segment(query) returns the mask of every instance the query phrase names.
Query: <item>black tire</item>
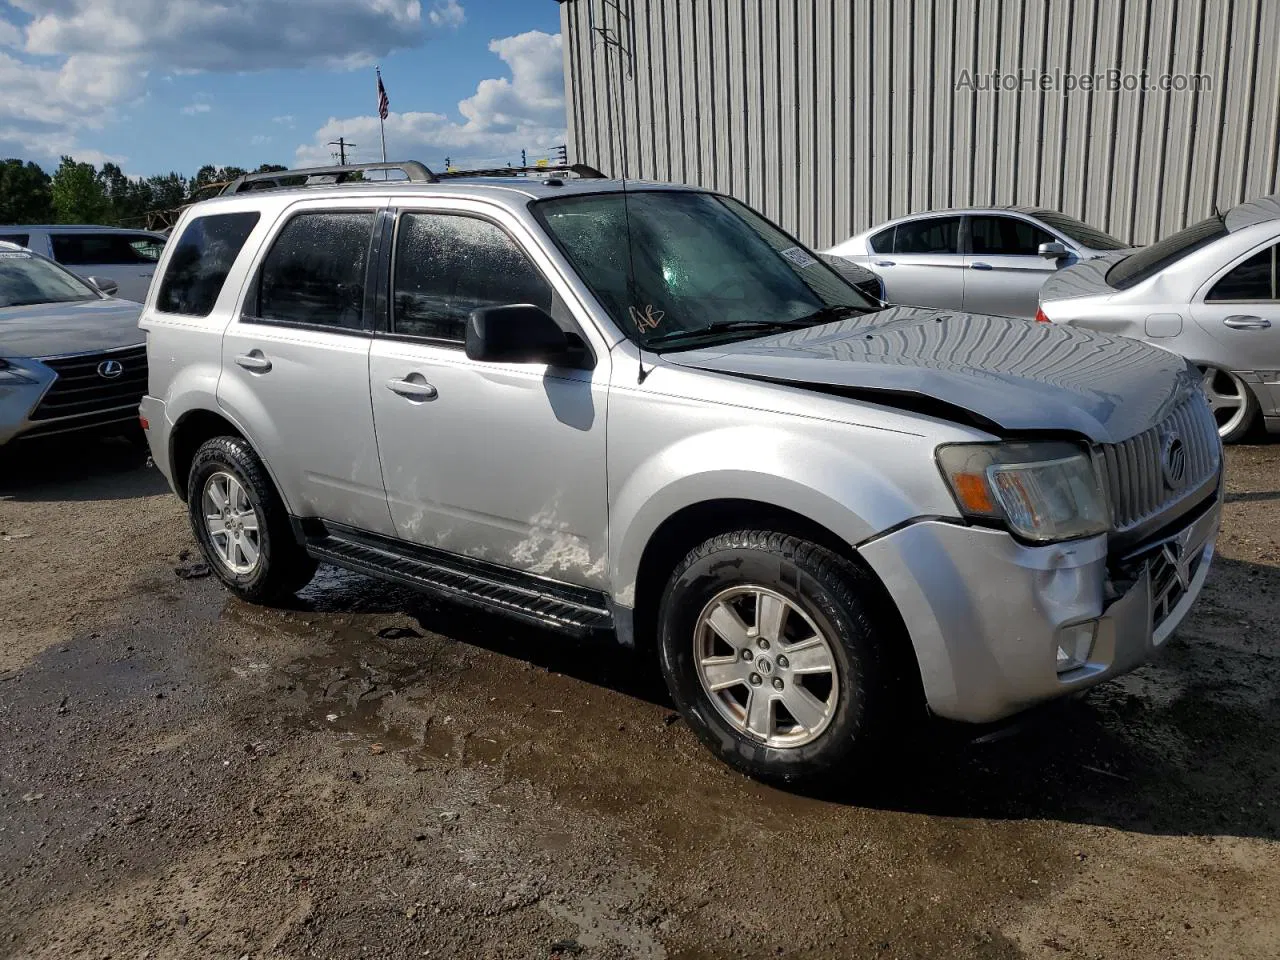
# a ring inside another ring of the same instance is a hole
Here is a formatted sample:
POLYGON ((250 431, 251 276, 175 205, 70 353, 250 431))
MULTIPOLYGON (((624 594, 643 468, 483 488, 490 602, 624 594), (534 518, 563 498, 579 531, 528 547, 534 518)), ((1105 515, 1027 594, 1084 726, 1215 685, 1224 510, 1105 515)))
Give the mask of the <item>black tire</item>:
POLYGON ((210 568, 229 589, 244 600, 256 603, 269 603, 289 596, 309 583, 316 571, 316 561, 307 554, 295 538, 285 506, 257 455, 243 438, 221 435, 207 441, 196 452, 188 475, 187 486, 188 513, 192 529, 210 568), (225 563, 214 547, 203 513, 203 494, 208 478, 219 472, 229 473, 239 481, 259 518, 258 542, 259 552, 256 565, 248 573, 237 573, 225 563))
POLYGON ((673 572, 662 598, 658 626, 660 666, 672 697, 691 728, 717 756, 743 773, 766 780, 792 782, 842 775, 872 757, 890 723, 891 686, 885 646, 898 639, 871 614, 875 593, 870 575, 828 549, 796 537, 768 531, 744 530, 717 535, 691 551, 673 572), (698 677, 694 634, 699 617, 712 599, 737 584, 763 586, 795 604, 827 636, 839 682, 839 693, 829 724, 809 743, 791 747, 771 746, 734 726, 721 713, 698 677))

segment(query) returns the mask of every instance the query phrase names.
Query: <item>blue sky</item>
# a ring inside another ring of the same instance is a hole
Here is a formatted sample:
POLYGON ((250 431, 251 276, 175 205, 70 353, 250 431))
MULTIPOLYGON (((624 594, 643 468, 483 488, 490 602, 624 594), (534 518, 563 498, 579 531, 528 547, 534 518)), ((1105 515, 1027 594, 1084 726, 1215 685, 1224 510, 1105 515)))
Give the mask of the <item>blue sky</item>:
POLYGON ((330 160, 328 141, 341 135, 356 143, 355 159, 380 158, 374 64, 381 64, 392 112, 387 122, 388 155, 442 165, 444 157, 466 165, 517 160, 522 146, 534 157, 564 140, 564 107, 558 5, 554 0, 0 0, 0 156, 29 158, 51 168, 63 152, 96 163, 114 159, 131 176, 177 171, 190 175, 203 163, 251 167, 267 161, 289 165, 330 160))

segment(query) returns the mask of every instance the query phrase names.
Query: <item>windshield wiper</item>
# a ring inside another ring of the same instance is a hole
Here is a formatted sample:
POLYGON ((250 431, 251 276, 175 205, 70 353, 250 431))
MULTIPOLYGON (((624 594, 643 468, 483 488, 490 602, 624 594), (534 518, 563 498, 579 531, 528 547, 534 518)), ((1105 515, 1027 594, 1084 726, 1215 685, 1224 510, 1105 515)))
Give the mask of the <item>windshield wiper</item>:
POLYGON ((862 308, 844 305, 824 307, 804 317, 787 320, 752 320, 718 321, 698 329, 675 331, 647 339, 645 345, 650 347, 686 339, 745 331, 751 332, 772 330, 780 331, 807 327, 837 319, 855 312, 871 312, 862 308))

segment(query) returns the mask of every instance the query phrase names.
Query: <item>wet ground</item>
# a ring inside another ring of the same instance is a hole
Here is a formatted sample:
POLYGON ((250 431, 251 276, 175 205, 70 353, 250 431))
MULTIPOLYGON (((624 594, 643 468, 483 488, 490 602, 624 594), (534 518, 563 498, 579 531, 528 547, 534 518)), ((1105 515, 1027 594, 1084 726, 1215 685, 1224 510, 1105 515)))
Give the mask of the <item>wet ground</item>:
POLYGON ((1200 604, 1158 662, 1043 717, 1016 737, 972 746, 935 727, 885 765, 821 796, 784 792, 740 778, 716 763, 674 715, 651 668, 612 646, 586 645, 434 603, 370 580, 326 568, 292 609, 257 609, 230 599, 212 578, 180 579, 174 571, 195 559, 182 508, 132 448, 106 442, 0 464, 0 957, 260 958, 345 957, 1278 957, 1280 941, 1280 443, 1233 448, 1222 549, 1200 604))

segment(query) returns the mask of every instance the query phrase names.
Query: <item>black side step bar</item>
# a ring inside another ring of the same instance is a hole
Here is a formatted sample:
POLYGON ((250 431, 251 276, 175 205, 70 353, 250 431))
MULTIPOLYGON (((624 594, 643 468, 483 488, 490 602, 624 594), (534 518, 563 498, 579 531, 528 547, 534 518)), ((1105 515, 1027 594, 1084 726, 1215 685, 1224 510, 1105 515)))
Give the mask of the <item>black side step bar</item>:
POLYGON ((603 593, 530 575, 497 565, 327 524, 322 532, 310 531, 303 541, 308 553, 318 560, 377 577, 391 579, 434 596, 499 613, 576 636, 585 636, 613 630, 613 621, 603 593))

